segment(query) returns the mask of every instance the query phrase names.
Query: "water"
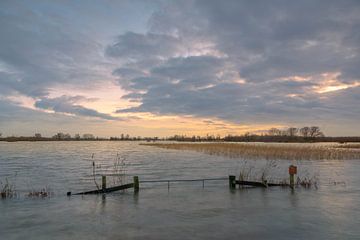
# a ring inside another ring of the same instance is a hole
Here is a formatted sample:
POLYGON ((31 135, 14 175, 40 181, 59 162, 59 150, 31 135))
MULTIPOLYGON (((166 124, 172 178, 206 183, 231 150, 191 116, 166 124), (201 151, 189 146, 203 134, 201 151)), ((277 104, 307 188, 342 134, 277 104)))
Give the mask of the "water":
MULTIPOLYGON (((96 189, 92 179, 92 160, 102 167, 96 170, 111 173, 117 153, 126 157, 126 172, 131 182, 131 176, 138 175, 140 180, 225 177, 231 174, 237 175, 244 164, 244 160, 213 156, 187 151, 169 150, 139 145, 134 142, 20 142, 10 143, 0 142, 0 180, 7 178, 16 184, 16 188, 20 196, 14 199, 0 200, 0 239, 231 239, 360 239, 360 173, 360 160, 338 161, 307 161, 297 162, 281 161, 273 173, 278 178, 287 177, 287 167, 292 163, 298 165, 299 176, 318 176, 319 181, 317 189, 297 189, 293 192, 287 189, 277 187, 265 189, 261 188, 229 190, 227 181, 205 182, 204 189, 201 182, 189 183, 172 183, 168 191, 167 184, 141 184, 139 195, 134 195, 132 190, 100 196, 66 196, 67 191, 75 192, 96 189), (54 193, 54 197, 42 199, 25 197, 26 192, 39 189, 49 186, 54 193), (94 152, 94 159, 90 158, 94 152)), ((246 165, 252 165, 261 170, 266 162, 247 160, 246 165)))

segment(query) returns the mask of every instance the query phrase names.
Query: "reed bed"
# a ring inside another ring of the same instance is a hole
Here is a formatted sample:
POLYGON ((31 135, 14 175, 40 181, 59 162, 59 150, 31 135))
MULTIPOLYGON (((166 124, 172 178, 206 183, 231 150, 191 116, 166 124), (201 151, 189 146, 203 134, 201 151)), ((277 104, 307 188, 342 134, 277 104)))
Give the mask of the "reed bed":
POLYGON ((305 144, 279 144, 257 143, 151 143, 142 145, 153 146, 167 149, 186 150, 190 150, 205 153, 211 155, 215 155, 224 156, 232 158, 253 159, 280 160, 347 160, 360 159, 360 151, 350 148, 339 148, 338 145, 327 145, 305 144))
POLYGON ((352 149, 360 149, 360 144, 359 144, 353 143, 355 144, 342 144, 335 147, 339 148, 352 149))

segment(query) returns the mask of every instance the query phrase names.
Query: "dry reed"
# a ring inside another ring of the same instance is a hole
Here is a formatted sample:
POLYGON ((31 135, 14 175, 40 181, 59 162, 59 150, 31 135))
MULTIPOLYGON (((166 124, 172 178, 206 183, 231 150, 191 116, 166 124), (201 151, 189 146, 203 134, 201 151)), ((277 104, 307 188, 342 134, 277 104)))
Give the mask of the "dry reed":
POLYGON ((0 187, 1 185, 0 191, 0 195, 2 199, 8 198, 12 198, 17 196, 17 194, 15 184, 10 183, 8 179, 6 178, 4 183, 0 181, 0 187))
POLYGON ((143 145, 160 147, 161 148, 181 150, 191 150, 204 153, 211 155, 227 156, 233 158, 251 159, 282 160, 337 160, 360 159, 360 151, 349 148, 338 148, 339 145, 321 145, 299 144, 277 144, 255 143, 151 143, 149 144, 143 144, 143 145))
POLYGON ((342 144, 335 147, 339 148, 354 149, 360 149, 360 144, 342 144))

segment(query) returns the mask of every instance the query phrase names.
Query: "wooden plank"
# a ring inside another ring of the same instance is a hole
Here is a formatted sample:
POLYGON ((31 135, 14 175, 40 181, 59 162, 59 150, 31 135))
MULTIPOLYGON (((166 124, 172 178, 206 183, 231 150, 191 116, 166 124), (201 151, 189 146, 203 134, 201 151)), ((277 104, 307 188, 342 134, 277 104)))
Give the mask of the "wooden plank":
POLYGON ((266 188, 268 185, 262 182, 246 181, 241 181, 237 180, 236 183, 236 184, 250 186, 258 187, 262 187, 266 188))
POLYGON ((107 188, 104 190, 95 190, 83 192, 72 194, 70 192, 66 195, 80 195, 97 194, 108 193, 116 191, 123 190, 134 187, 134 183, 131 183, 123 185, 107 188))
POLYGON ((128 183, 130 184, 120 185, 122 186, 117 186, 109 188, 106 189, 106 192, 111 192, 115 191, 124 190, 129 188, 133 188, 134 187, 134 183, 128 183))
POLYGON ((283 183, 278 183, 280 184, 274 183, 268 183, 269 188, 270 187, 275 186, 280 186, 284 187, 289 186, 289 184, 283 183))

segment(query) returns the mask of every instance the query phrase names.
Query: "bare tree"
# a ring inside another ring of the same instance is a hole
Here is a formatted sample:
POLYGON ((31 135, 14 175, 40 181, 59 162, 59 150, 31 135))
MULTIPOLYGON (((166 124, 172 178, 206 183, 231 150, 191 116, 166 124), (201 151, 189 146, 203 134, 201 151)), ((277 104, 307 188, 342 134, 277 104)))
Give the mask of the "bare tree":
POLYGON ((300 129, 300 134, 304 137, 309 137, 310 132, 310 128, 308 127, 304 127, 300 129))
POLYGON ((291 137, 293 137, 297 135, 298 131, 298 129, 294 127, 291 127, 287 129, 287 135, 291 137))
POLYGON ((276 128, 272 128, 268 130, 268 135, 273 136, 280 136, 281 134, 281 130, 280 130, 276 128))
POLYGON ((308 129, 310 129, 309 132, 309 137, 322 137, 325 135, 319 130, 321 129, 317 126, 312 126, 308 129))

